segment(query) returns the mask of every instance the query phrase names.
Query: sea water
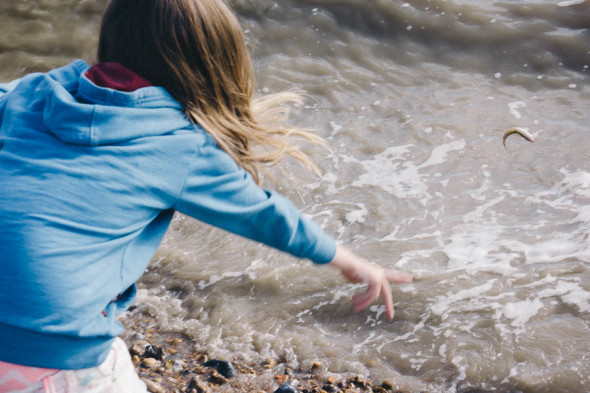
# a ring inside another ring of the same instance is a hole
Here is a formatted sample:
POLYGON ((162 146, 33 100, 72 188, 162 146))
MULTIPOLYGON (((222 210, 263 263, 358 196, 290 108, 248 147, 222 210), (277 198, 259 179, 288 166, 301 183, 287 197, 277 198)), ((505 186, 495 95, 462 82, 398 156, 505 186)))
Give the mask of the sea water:
MULTIPOLYGON (((306 147, 323 172, 318 179, 289 160, 284 166, 294 179, 273 171, 265 177, 265 186, 279 190, 350 249, 381 265, 415 273, 413 284, 393 286, 396 313, 393 323, 387 320, 380 302, 355 315, 349 298, 363 287, 345 282, 335 269, 299 260, 177 214, 163 243, 140 282, 135 312, 157 318, 159 327, 192 336, 196 350, 231 359, 280 358, 292 367, 306 367, 318 360, 332 373, 393 380, 400 390, 442 392, 590 392, 590 2, 586 0, 234 0, 230 2, 240 17, 257 70, 258 94, 290 90, 305 92, 308 101, 292 111, 290 122, 316 130, 328 142, 328 148, 306 147), (502 144, 502 133, 513 127, 524 127, 536 137, 534 145, 515 135, 502 144)), ((79 58, 94 62, 97 31, 106 0, 1 0, 0 5, 0 79, 6 81, 32 71, 44 71, 79 58)))

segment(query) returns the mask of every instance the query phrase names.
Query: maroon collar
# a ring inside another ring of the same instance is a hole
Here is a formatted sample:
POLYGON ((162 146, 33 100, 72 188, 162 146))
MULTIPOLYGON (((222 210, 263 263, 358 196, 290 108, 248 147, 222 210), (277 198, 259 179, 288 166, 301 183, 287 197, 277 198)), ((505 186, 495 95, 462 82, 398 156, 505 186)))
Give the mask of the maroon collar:
POLYGON ((102 62, 93 66, 86 72, 85 76, 96 85, 121 91, 127 92, 131 92, 144 87, 153 86, 150 82, 130 70, 119 63, 111 62, 102 62))

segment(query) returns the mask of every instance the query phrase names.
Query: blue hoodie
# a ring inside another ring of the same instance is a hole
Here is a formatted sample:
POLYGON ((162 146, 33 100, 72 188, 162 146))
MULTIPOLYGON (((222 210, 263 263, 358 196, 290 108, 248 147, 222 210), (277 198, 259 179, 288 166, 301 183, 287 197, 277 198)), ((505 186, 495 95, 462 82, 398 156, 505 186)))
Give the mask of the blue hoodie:
POLYGON ((37 73, 0 86, 0 361, 46 368, 77 369, 96 366, 104 361, 113 339, 124 330, 115 318, 130 305, 135 293, 134 282, 142 275, 165 233, 174 212, 178 211, 202 221, 317 263, 326 263, 334 259, 335 241, 279 194, 260 189, 248 174, 220 149, 212 137, 200 127, 187 120, 179 103, 161 87, 145 87, 129 93, 96 86, 84 74, 89 65, 80 60, 45 74, 37 73))

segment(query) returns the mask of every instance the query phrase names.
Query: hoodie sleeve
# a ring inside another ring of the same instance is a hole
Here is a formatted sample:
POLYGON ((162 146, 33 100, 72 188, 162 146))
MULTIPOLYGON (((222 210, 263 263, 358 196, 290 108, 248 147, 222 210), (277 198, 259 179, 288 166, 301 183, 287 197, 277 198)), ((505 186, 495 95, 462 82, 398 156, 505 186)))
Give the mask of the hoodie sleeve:
POLYGON ((212 225, 289 253, 300 258, 307 258, 316 263, 329 263, 337 252, 335 240, 310 219, 305 216, 289 201, 275 192, 264 190, 257 186, 249 174, 235 163, 232 158, 212 142, 200 147, 194 158, 183 188, 175 206, 176 210, 212 225))

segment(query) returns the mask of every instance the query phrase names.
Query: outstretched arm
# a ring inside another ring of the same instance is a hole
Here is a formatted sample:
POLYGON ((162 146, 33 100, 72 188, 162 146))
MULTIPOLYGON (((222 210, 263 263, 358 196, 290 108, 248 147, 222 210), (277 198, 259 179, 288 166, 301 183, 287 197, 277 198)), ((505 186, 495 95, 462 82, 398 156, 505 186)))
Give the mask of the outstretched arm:
POLYGON ((386 269, 376 264, 370 262, 358 256, 340 245, 338 245, 335 256, 329 265, 339 268, 345 278, 354 283, 366 283, 368 286, 365 292, 353 296, 352 300, 354 304, 354 311, 357 312, 371 305, 380 295, 384 301, 388 318, 393 320, 394 310, 392 294, 390 284, 395 283, 410 283, 412 280, 412 274, 386 269))

